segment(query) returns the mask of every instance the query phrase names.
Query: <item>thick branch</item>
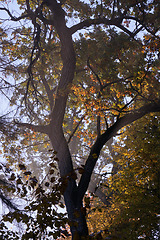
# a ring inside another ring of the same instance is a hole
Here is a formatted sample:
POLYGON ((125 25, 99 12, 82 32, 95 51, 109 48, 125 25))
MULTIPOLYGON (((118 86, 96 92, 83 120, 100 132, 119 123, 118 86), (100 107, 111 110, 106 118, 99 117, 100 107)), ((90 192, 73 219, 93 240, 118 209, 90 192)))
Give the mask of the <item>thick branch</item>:
POLYGON ((109 19, 111 20, 104 18, 106 17, 95 19, 88 19, 81 22, 71 27, 70 30, 71 34, 73 34, 79 30, 86 28, 84 27, 89 27, 95 25, 103 24, 108 26, 113 25, 119 28, 129 35, 132 39, 133 38, 144 28, 149 32, 154 35, 155 35, 155 33, 150 31, 144 23, 140 20, 134 17, 130 16, 121 15, 120 17, 109 19), (129 19, 133 20, 137 22, 142 26, 135 30, 135 32, 131 32, 129 29, 122 25, 122 21, 125 19, 129 19))
MULTIPOLYGON (((156 31, 151 31, 146 25, 144 22, 145 21, 140 20, 137 18, 133 16, 125 16, 125 19, 133 20, 139 23, 141 26, 139 29, 137 29, 138 32, 142 30, 142 28, 147 29, 145 30, 154 35, 156 34, 156 33, 159 29, 154 30, 156 31)), ((135 36, 135 33, 134 34, 135 36)))
MULTIPOLYGON (((72 37, 69 30, 66 25, 65 17, 65 13, 60 4, 55 0, 47 0, 45 2, 52 12, 53 16, 53 20, 54 26, 58 34, 61 44, 61 54, 63 65, 61 75, 57 89, 54 106, 50 116, 51 116, 51 121, 49 127, 50 131, 49 132, 49 137, 51 141, 53 147, 56 152, 57 150, 57 156, 59 160, 58 163, 61 177, 66 176, 70 174, 73 170, 72 160, 66 139, 65 139, 62 127, 65 111, 68 96, 73 79, 75 70, 75 66, 76 62, 74 49, 73 46, 72 37)), ((74 192, 75 183, 76 182, 72 180, 66 191, 74 192)), ((68 201, 67 197, 65 197, 65 201, 68 201)), ((69 203, 66 203, 67 207, 69 207, 69 203)))
POLYGON ((70 32, 66 25, 65 18, 65 13, 60 4, 59 4, 55 1, 47 0, 49 1, 46 1, 47 6, 50 8, 53 14, 53 20, 55 28, 59 36, 61 43, 61 53, 63 64, 63 66, 60 80, 57 88, 57 92, 54 105, 53 110, 51 114, 51 122, 54 128, 62 128, 63 118, 64 118, 65 110, 66 105, 68 96, 73 79, 75 70, 75 65, 76 61, 75 58, 75 54, 73 46, 72 37, 70 32))
POLYGON ((21 127, 24 127, 32 130, 36 132, 40 132, 46 134, 48 134, 49 128, 49 126, 45 125, 36 125, 27 123, 23 123, 15 121, 15 124, 21 127))
POLYGON ((103 17, 103 18, 92 19, 88 19, 81 22, 71 27, 70 30, 71 34, 73 34, 77 31, 82 29, 86 27, 89 27, 93 25, 104 24, 108 26, 113 25, 117 26, 117 25, 121 24, 121 23, 123 19, 121 17, 112 19, 110 20, 103 17))
POLYGON ((147 104, 140 108, 120 118, 109 128, 99 137, 97 139, 95 143, 92 147, 89 155, 84 168, 84 172, 81 177, 78 188, 78 200, 82 200, 85 193, 88 187, 91 177, 94 168, 100 154, 100 152, 103 147, 107 142, 110 139, 117 134, 117 131, 129 124, 130 124, 138 119, 151 112, 160 112, 160 99, 158 102, 154 103, 147 104))

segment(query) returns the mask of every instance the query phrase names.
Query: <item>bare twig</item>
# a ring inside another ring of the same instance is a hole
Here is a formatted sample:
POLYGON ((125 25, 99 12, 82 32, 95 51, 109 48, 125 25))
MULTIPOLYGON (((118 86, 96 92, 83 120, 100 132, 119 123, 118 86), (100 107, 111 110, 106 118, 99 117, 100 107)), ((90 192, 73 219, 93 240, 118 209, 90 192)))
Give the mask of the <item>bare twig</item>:
POLYGON ((102 85, 101 81, 98 75, 94 70, 92 66, 91 66, 89 62, 89 57, 87 60, 87 65, 94 74, 96 77, 100 85, 100 90, 101 92, 102 85))

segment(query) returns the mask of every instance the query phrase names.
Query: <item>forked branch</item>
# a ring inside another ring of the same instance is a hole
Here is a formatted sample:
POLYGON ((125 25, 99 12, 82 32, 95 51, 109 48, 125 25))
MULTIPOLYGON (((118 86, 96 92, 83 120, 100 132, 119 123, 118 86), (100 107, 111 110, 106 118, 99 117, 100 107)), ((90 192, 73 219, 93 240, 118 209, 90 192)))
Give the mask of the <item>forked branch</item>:
POLYGON ((147 104, 140 108, 120 118, 109 128, 101 135, 97 138, 93 146, 92 147, 89 155, 84 168, 84 171, 81 177, 78 187, 78 198, 80 202, 82 200, 84 195, 87 190, 91 177, 93 170, 98 159, 100 154, 100 152, 103 147, 107 142, 109 140, 116 135, 119 130, 129 124, 130 124, 138 119, 139 119, 145 115, 152 112, 160 112, 160 100, 155 103, 153 103, 147 104))

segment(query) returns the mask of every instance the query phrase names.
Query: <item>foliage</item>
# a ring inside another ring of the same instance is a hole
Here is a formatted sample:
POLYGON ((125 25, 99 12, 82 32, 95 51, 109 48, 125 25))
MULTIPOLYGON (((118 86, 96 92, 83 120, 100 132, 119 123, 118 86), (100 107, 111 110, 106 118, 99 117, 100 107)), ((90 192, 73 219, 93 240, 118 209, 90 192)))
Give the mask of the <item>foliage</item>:
MULTIPOLYGON (((160 112, 159 83, 159 51, 160 47, 159 34, 160 19, 159 14, 160 5, 157 0, 147 1, 113 1, 47 0, 43 1, 21 0, 12 2, 1 0, 0 5, 0 10, 3 14, 1 21, 0 36, 1 43, 0 48, 1 55, 0 60, 0 92, 6 97, 8 105, 7 110, 0 118, 0 130, 2 134, 2 140, 3 156, 7 162, 7 169, 12 168, 11 172, 4 174, 7 181, 13 181, 17 188, 9 193, 10 197, 16 194, 23 198, 33 194, 26 208, 27 214, 22 211, 18 215, 16 211, 9 213, 5 219, 15 220, 26 223, 26 234, 30 234, 35 227, 36 235, 41 239, 45 233, 48 237, 48 226, 52 229, 52 235, 57 234, 57 229, 64 225, 62 214, 56 213, 55 208, 63 195, 73 239, 89 239, 85 208, 90 206, 88 198, 84 197, 92 182, 92 189, 106 205, 110 200, 110 196, 116 187, 120 193, 122 185, 128 184, 132 175, 123 164, 130 157, 124 154, 121 159, 117 159, 109 141, 123 130, 126 137, 122 141, 124 149, 119 144, 117 152, 123 152, 132 155, 131 146, 125 142, 131 135, 128 129, 128 125, 150 113, 160 112), (103 174, 97 167, 112 164, 115 181, 103 191, 97 187, 106 180, 107 174, 103 174), (57 169, 50 169, 50 148, 54 148, 53 164, 57 169), (120 172, 116 170, 120 166, 125 175, 123 184, 119 176, 120 172), (19 166, 27 167, 26 173, 19 172, 19 166), (44 176, 47 176, 48 180, 44 185, 44 176), (29 226, 34 227, 30 233, 29 226), (24 175, 27 178, 23 184, 24 175), (58 181, 58 176, 64 181, 58 181), (99 173, 97 178, 97 169, 99 173), (124 146, 128 147, 127 151, 124 146)), ((112 203, 116 216, 115 225, 122 213, 119 205, 121 201, 118 194, 112 203)), ((134 157, 139 163, 137 170, 141 176, 143 171, 142 156, 146 161, 145 156, 138 155, 134 150, 134 157)), ((134 198, 138 195, 136 189, 132 189, 134 198)), ((137 167, 133 163, 131 171, 135 172, 137 167)), ((5 184, 3 191, 3 196, 8 192, 5 184)), ((145 179, 134 179, 141 182, 145 185, 145 179)), ((145 124, 138 121, 136 128, 145 124)), ((153 157, 149 148, 146 153, 153 157)), ((151 172, 148 172, 151 181, 153 180, 151 172)), ((151 198, 146 200, 146 204, 150 204, 151 198)), ((130 218, 138 219, 131 214, 130 218)), ((139 201, 143 197, 139 195, 139 201)), ((125 210, 127 205, 123 204, 125 210)), ((129 205, 129 195, 127 201, 129 205)), ((3 224, 4 232, 6 228, 3 224)))
POLYGON ((18 239, 21 237, 21 239, 32 239, 37 238, 41 239, 45 236, 51 237, 55 239, 61 235, 61 231, 65 226, 67 219, 64 213, 57 211, 58 208, 62 210, 64 208, 64 204, 62 202, 62 195, 64 191, 65 187, 65 181, 61 179, 54 177, 54 173, 56 169, 55 163, 51 160, 49 165, 50 165, 48 173, 40 183, 32 172, 27 170, 25 164, 19 164, 19 174, 15 174, 11 168, 7 169, 6 166, 1 165, 1 171, 5 173, 5 180, 6 184, 1 184, 1 190, 5 193, 9 193, 15 199, 18 195, 17 201, 22 205, 15 204, 10 202, 9 206, 9 198, 7 202, 3 201, 7 206, 14 210, 3 216, 1 223, 1 235, 2 239, 18 239), (7 238, 6 234, 7 225, 3 223, 5 223, 9 222, 13 225, 20 224, 15 231, 10 230, 8 238, 7 238), (21 233, 17 233, 20 226, 21 228, 21 233), (19 209, 23 207, 23 211, 19 209), (12 238, 9 238, 10 234, 12 238))
POLYGON ((89 217, 91 228, 98 231, 101 229, 108 235, 114 236, 118 239, 136 239, 140 236, 144 239, 154 239, 159 236, 159 207, 160 195, 159 172, 160 168, 159 161, 159 138, 160 134, 159 123, 159 116, 152 115, 150 116, 144 117, 128 127, 125 132, 120 136, 115 148, 115 160, 118 164, 118 172, 108 179, 108 183, 112 192, 111 200, 111 204, 107 209, 99 203, 97 207, 93 206, 89 217), (102 222, 97 224, 97 216, 102 222))

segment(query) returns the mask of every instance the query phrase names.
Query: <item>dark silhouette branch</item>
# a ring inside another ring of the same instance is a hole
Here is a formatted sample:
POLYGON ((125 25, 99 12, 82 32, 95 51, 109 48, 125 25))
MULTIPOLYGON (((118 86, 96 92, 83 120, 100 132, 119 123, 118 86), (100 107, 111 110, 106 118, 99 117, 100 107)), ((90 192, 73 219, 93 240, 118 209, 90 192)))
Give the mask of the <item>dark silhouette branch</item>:
POLYGON ((85 116, 82 116, 79 121, 78 123, 69 137, 68 141, 66 142, 69 143, 70 143, 71 140, 77 130, 85 116))
POLYGON ((14 17, 8 9, 4 7, 0 7, 0 10, 7 12, 7 13, 10 17, 12 21, 19 21, 28 17, 30 17, 31 13, 29 13, 22 15, 18 17, 14 17))
POLYGON ((117 132, 122 128, 129 124, 130 124, 138 119, 139 119, 145 115, 152 112, 160 112, 160 100, 155 103, 153 103, 147 104, 140 108, 120 118, 109 128, 100 136, 97 139, 92 147, 84 168, 84 172, 81 177, 78 187, 78 200, 80 201, 82 200, 84 195, 87 190, 91 177, 93 170, 98 159, 100 154, 100 152, 103 147, 107 142, 110 139, 114 136, 116 136, 117 132))
POLYGON ((132 78, 134 76, 129 76, 129 77, 117 79, 111 82, 107 83, 103 85, 101 91, 107 87, 111 86, 113 84, 123 82, 127 80, 128 79, 132 78))
POLYGON ((92 19, 88 19, 81 22, 71 27, 70 30, 71 34, 73 34, 77 31, 83 29, 87 27, 89 27, 93 25, 103 24, 109 26, 113 25, 117 26, 117 25, 121 24, 121 23, 123 19, 121 17, 112 19, 110 20, 103 17, 103 18, 92 19))
POLYGON ((100 79, 98 75, 94 70, 92 66, 91 66, 89 62, 89 58, 88 57, 87 64, 87 65, 94 74, 96 77, 100 85, 100 91, 102 87, 102 84, 100 79))
POLYGON ((97 116, 97 136, 98 138, 101 134, 101 117, 99 116, 97 116))
POLYGON ((53 13, 54 18, 53 16, 54 25, 56 29, 60 39, 61 43, 61 55, 63 63, 63 66, 59 83, 58 85, 55 99, 55 103, 51 114, 51 119, 52 125, 56 128, 62 128, 63 118, 64 120, 65 109, 69 93, 73 79, 75 70, 75 64, 76 62, 74 49, 71 34, 69 30, 66 26, 65 18, 65 14, 60 4, 59 4, 55 1, 47 1, 47 3, 53 13))

